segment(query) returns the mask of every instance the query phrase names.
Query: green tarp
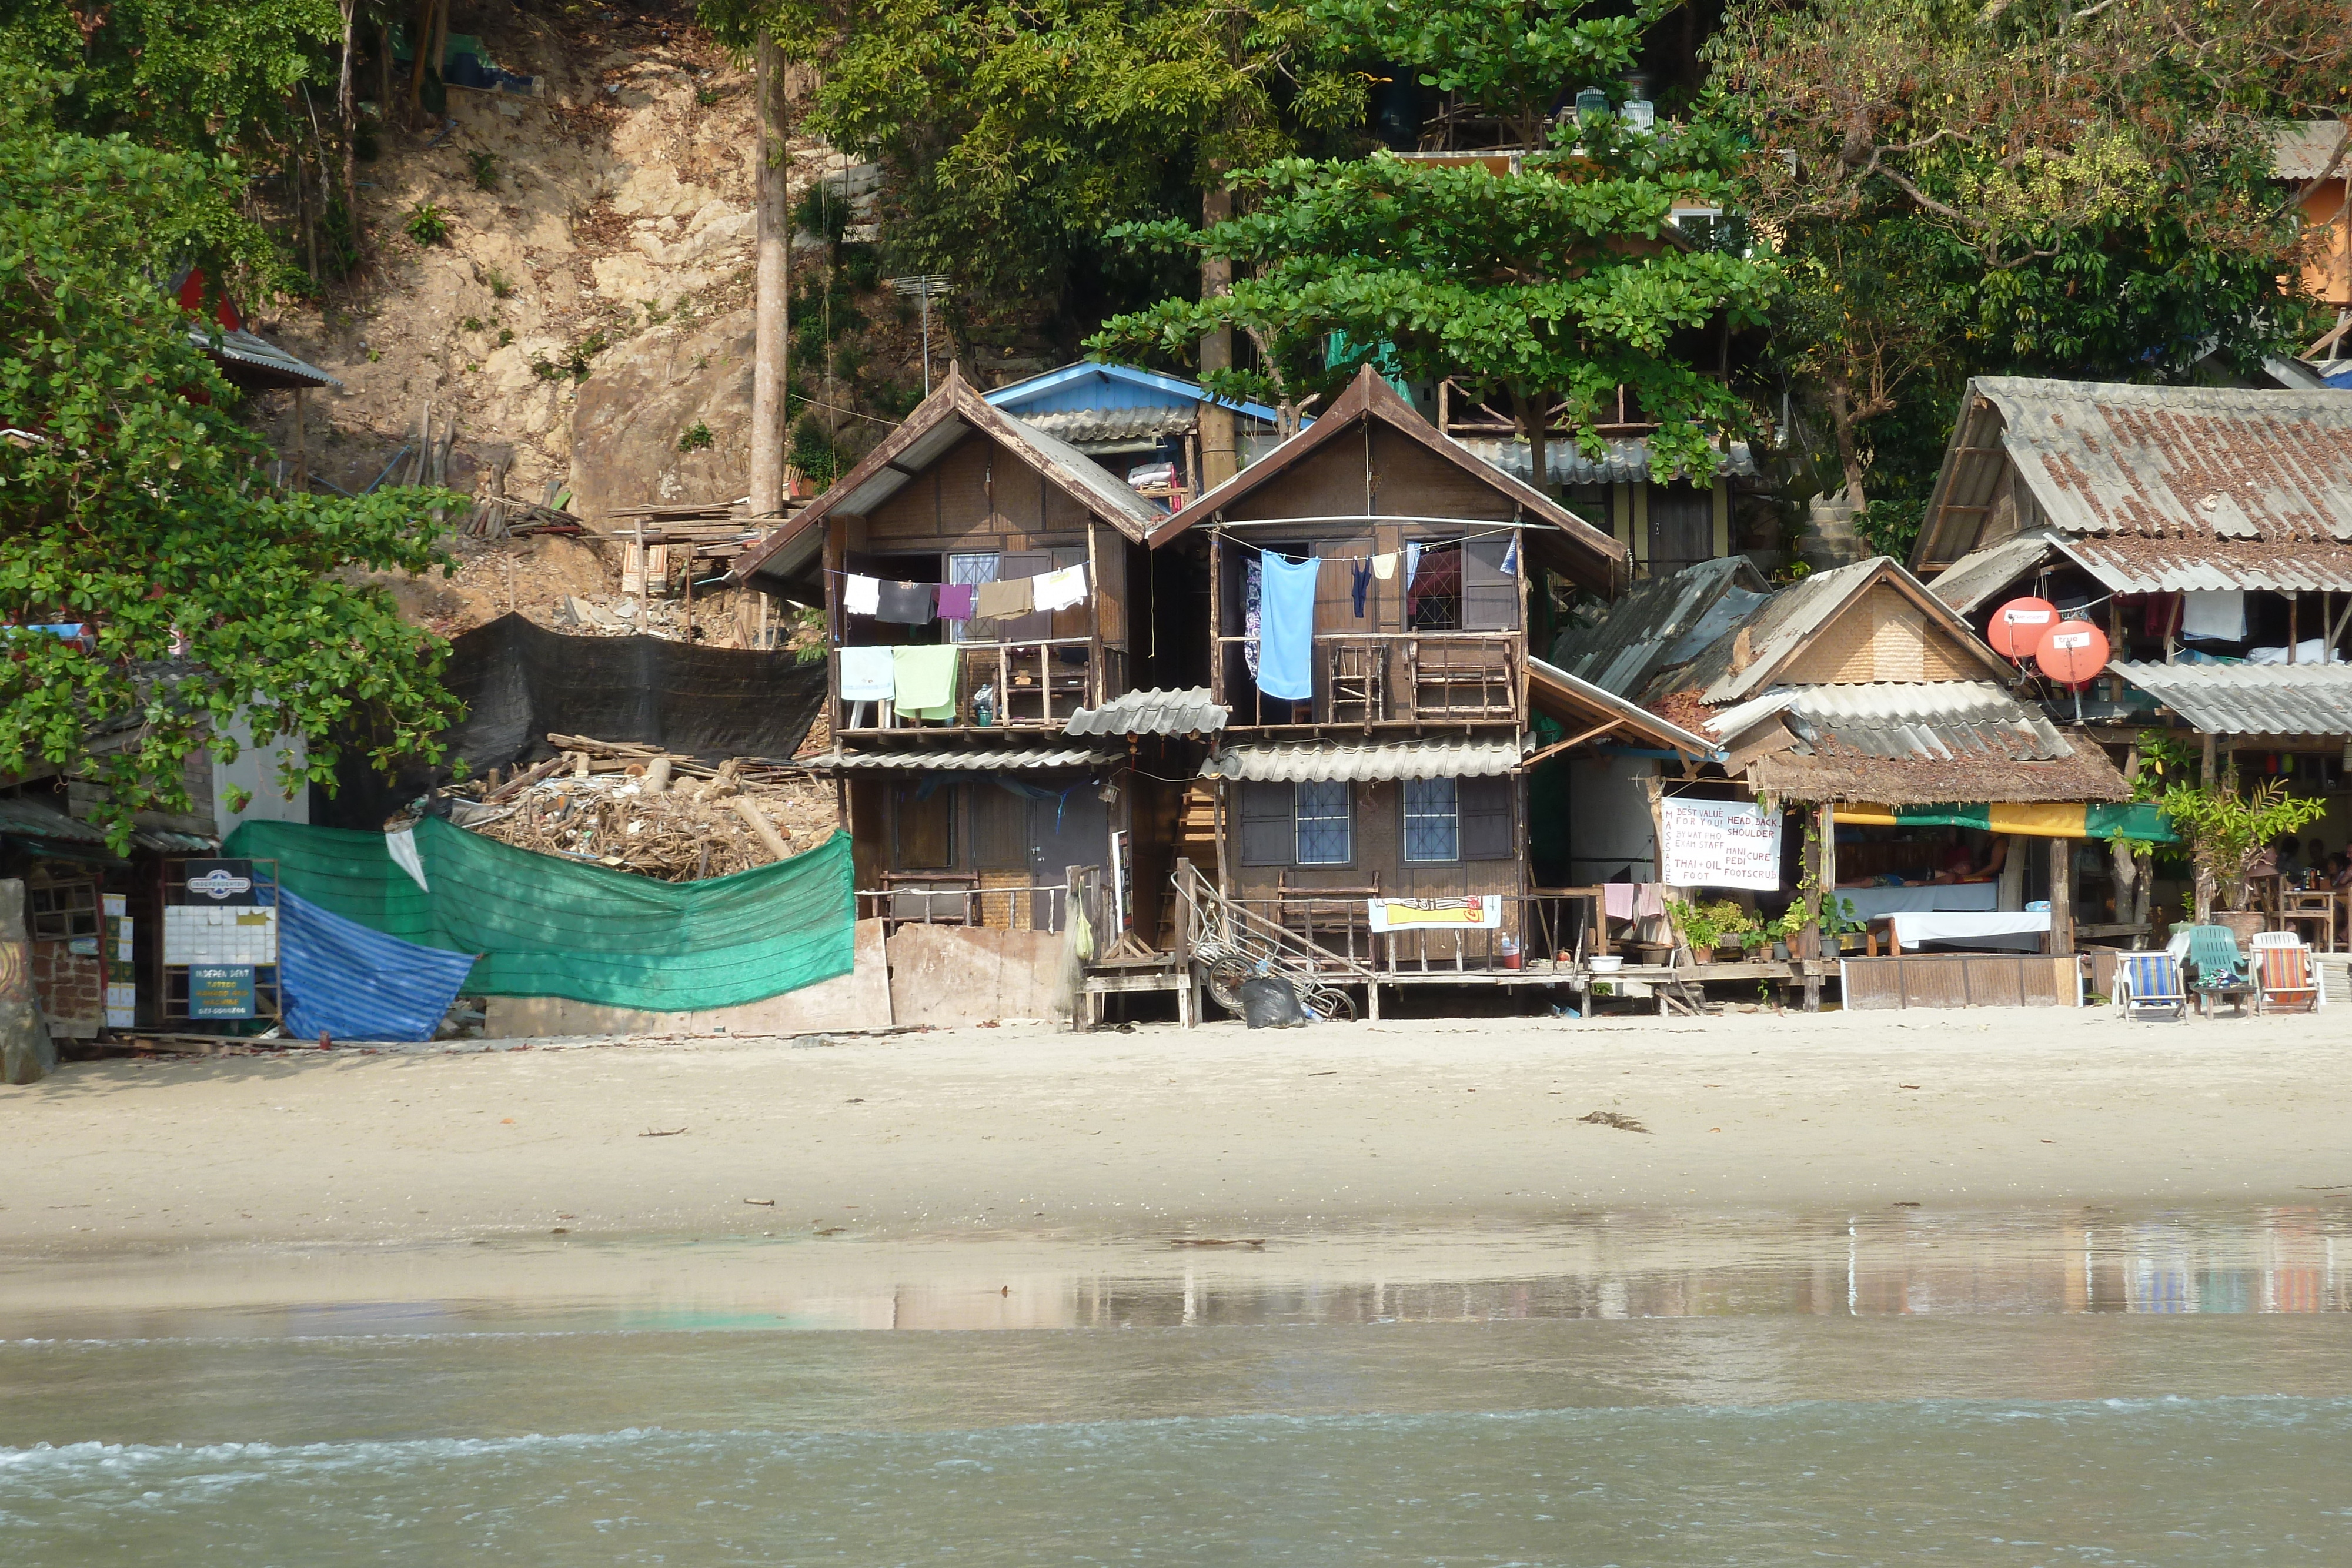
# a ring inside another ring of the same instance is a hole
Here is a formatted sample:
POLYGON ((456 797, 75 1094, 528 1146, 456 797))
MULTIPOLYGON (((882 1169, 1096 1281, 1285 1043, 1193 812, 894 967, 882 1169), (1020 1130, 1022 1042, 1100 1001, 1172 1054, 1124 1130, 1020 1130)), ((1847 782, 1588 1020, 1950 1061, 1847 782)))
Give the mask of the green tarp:
POLYGON ((394 860, 382 833, 256 821, 239 827, 224 846, 229 856, 276 861, 280 883, 295 894, 379 932, 427 946, 480 955, 464 993, 480 996, 545 996, 657 1012, 710 1009, 754 1001, 851 972, 856 908, 849 839, 845 834, 785 861, 708 881, 671 883, 517 849, 427 818, 413 832, 429 893, 394 860))
MULTIPOLYGON (((2167 843, 2178 841, 2160 808, 2155 803, 2021 805, 1977 803, 1901 805, 1890 809, 1893 821, 1898 826, 1949 826, 1994 831, 2021 831, 2061 836, 2111 840, 2119 838, 2167 843), (2078 813, 2080 819, 2059 831, 2053 820, 2078 813)), ((1868 808, 1884 812, 1887 808, 1868 808)))

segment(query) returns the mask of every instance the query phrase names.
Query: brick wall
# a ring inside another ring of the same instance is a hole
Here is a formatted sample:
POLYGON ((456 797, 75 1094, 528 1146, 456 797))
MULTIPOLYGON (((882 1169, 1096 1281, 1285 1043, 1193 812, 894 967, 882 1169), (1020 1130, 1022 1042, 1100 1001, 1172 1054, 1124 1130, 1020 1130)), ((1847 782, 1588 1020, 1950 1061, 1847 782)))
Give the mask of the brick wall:
POLYGON ((94 1038, 104 1022, 104 978, 101 960, 96 956, 74 955, 65 941, 32 942, 32 976, 35 990, 53 1033, 81 1039, 94 1038))

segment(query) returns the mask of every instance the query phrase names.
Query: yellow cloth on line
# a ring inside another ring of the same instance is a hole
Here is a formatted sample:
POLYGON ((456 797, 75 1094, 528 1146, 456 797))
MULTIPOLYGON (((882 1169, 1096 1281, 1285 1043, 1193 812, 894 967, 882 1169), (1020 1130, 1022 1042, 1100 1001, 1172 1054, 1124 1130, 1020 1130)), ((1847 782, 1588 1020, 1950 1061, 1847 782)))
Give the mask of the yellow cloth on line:
POLYGON ((1988 804, 1989 826, 1993 832, 2058 838, 2082 838, 2086 836, 2086 811, 2082 802, 2016 803, 1995 803, 1988 804))
POLYGON ((950 644, 898 645, 892 651, 895 703, 898 710, 928 719, 953 719, 956 716, 956 682, 960 648, 950 644))

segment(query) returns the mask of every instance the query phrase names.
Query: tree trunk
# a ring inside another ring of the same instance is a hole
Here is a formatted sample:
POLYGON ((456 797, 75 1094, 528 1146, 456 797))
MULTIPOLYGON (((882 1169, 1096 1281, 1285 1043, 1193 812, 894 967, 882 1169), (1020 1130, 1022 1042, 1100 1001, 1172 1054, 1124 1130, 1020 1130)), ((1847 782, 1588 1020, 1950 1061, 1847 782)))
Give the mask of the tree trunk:
POLYGON ((1532 396, 1515 387, 1510 394, 1513 416, 1529 447, 1530 474, 1529 484, 1539 492, 1549 497, 1548 456, 1549 397, 1541 393, 1532 396))
POLYGON ((360 228, 356 193, 356 135, 355 59, 357 0, 341 0, 343 28, 338 87, 337 113, 341 142, 341 193, 355 260, 360 246, 360 228))
POLYGON ((1864 504, 1864 469, 1859 452, 1853 413, 1854 403, 1850 379, 1842 371, 1827 381, 1827 401, 1845 485, 1843 499, 1849 505, 1859 507, 1864 504))
POLYGON ((413 54, 412 69, 406 90, 405 122, 412 131, 416 128, 421 107, 421 93, 427 58, 427 49, 439 0, 420 0, 411 35, 413 54))
POLYGON ((757 229, 754 360, 750 440, 750 506, 753 516, 775 516, 782 511, 785 480, 789 336, 789 263, 790 228, 783 59, 772 34, 762 31, 756 45, 756 84, 761 152, 757 172, 757 229))
MULTIPOLYGON (((1234 417, 1231 410, 1204 401, 1198 408, 1203 486, 1213 488, 1239 472, 1234 417)), ((1234 335, 1229 325, 1202 335, 1197 349, 1203 380, 1213 371, 1231 369, 1234 358, 1234 335)), ((1202 296, 1204 300, 1230 294, 1233 277, 1232 264, 1229 258, 1204 256, 1202 264, 1202 296)), ((1211 227, 1232 216, 1233 202, 1231 189, 1218 183, 1202 195, 1203 227, 1211 227)))

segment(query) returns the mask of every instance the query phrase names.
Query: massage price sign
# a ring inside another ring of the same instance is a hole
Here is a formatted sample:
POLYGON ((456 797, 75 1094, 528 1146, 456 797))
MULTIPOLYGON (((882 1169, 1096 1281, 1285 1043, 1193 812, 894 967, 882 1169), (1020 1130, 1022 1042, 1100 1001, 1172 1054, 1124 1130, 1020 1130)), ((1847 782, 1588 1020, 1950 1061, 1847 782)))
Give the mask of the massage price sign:
POLYGON ((1661 881, 1670 886, 1705 886, 1774 890, 1780 886, 1782 814, 1753 802, 1667 798, 1659 801, 1661 835, 1661 881))

